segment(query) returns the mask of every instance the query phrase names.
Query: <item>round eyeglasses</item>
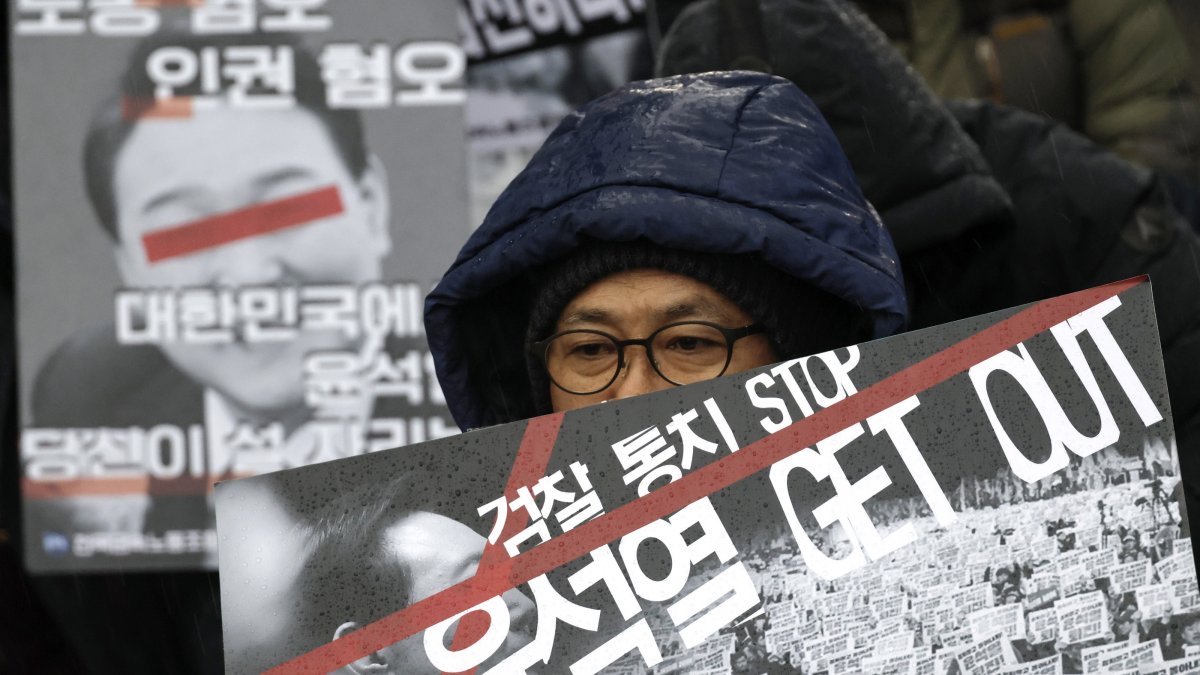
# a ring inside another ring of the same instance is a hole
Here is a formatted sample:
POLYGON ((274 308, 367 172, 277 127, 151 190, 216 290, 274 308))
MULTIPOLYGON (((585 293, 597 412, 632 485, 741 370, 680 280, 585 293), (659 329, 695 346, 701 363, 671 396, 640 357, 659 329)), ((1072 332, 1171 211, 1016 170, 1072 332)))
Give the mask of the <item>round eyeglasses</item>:
POLYGON ((531 345, 532 352, 543 363, 553 384, 565 392, 577 395, 589 395, 603 391, 615 381, 626 364, 625 348, 633 345, 642 346, 646 351, 650 364, 658 375, 671 384, 681 386, 715 378, 724 374, 732 359, 734 343, 741 338, 764 332, 760 323, 733 329, 702 321, 686 321, 664 325, 645 338, 622 340, 602 331, 588 329, 566 330, 531 345))

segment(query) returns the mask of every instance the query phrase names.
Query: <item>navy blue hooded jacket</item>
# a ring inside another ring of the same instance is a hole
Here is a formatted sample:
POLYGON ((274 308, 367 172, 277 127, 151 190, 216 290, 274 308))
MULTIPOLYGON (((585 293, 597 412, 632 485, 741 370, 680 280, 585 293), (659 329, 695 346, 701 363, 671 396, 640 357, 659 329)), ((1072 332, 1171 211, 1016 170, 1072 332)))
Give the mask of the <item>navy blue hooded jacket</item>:
POLYGON ((895 249, 875 210, 867 202, 835 137, 813 103, 789 81, 761 73, 731 72, 681 76, 634 83, 590 103, 564 120, 496 203, 426 302, 426 329, 443 391, 458 425, 467 429, 514 420, 529 410, 521 405, 529 387, 524 361, 529 292, 538 268, 564 257, 589 240, 619 242, 641 240, 671 248, 698 252, 758 254, 763 262, 867 311, 877 338, 902 330, 906 316, 905 293, 895 249))

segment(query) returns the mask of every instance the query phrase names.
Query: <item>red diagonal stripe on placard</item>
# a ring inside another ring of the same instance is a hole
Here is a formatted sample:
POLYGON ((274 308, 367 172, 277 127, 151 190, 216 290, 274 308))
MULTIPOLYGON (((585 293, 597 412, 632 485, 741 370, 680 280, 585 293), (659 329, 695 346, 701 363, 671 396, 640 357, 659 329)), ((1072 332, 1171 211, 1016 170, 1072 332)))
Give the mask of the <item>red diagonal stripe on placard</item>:
POLYGON ((743 449, 582 525, 512 559, 510 565, 480 571, 474 577, 267 671, 274 675, 286 673, 325 674, 408 637, 580 557, 658 519, 664 518, 693 502, 733 484, 817 442, 969 369, 974 365, 1145 281, 1143 276, 1037 303, 847 398, 743 449))
POLYGON ((152 263, 171 258, 186 255, 252 237, 278 231, 342 213, 343 205, 337 186, 330 186, 301 194, 251 206, 145 234, 142 238, 148 260, 152 263))
MULTIPOLYGON (((544 476, 559 432, 564 413, 558 413, 529 420, 505 489, 505 503, 511 503, 516 497, 519 488, 531 486, 544 476)), ((455 632, 451 649, 460 650, 473 644, 485 635, 490 623, 488 617, 480 613, 473 613, 462 618, 455 632)), ((502 543, 495 545, 489 543, 485 546, 477 572, 486 576, 507 574, 512 562, 502 543)), ((504 542, 517 534, 528 525, 528 515, 524 510, 508 513, 497 541, 504 542)), ((465 675, 473 674, 472 670, 465 675)))

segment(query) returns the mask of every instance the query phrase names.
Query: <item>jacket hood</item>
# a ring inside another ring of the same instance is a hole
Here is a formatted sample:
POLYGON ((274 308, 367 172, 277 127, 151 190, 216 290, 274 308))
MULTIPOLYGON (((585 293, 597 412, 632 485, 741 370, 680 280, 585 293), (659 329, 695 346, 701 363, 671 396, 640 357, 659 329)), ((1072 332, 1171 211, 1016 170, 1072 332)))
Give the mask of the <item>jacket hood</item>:
POLYGON ((861 193, 851 166, 815 105, 790 81, 761 73, 728 72, 679 76, 630 84, 589 104, 565 119, 501 196, 426 302, 426 328, 442 389, 457 423, 464 429, 510 421, 531 415, 524 361, 524 338, 529 315, 529 293, 539 268, 565 256, 590 240, 614 242, 645 241, 666 247, 706 253, 755 254, 765 263, 865 310, 871 316, 875 338, 892 334, 904 327, 907 306, 895 249, 877 214, 861 193))

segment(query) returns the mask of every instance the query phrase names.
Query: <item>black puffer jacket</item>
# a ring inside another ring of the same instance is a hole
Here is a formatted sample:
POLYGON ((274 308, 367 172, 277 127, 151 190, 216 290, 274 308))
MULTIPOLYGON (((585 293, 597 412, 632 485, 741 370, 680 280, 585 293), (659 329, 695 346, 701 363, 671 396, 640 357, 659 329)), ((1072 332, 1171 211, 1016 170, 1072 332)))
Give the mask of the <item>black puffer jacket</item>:
POLYGON ((908 287, 911 328, 920 328, 1146 273, 1151 275, 1185 483, 1193 514, 1200 505, 1200 311, 1200 242, 1189 224, 1172 207, 1158 178, 1065 128, 1031 114, 981 102, 940 103, 880 32, 855 8, 839 0, 756 0, 759 18, 729 17, 721 0, 699 0, 683 12, 663 41, 657 58, 659 75, 716 70, 757 62, 794 82, 815 101, 849 155, 867 197, 877 207, 897 246, 908 287))

